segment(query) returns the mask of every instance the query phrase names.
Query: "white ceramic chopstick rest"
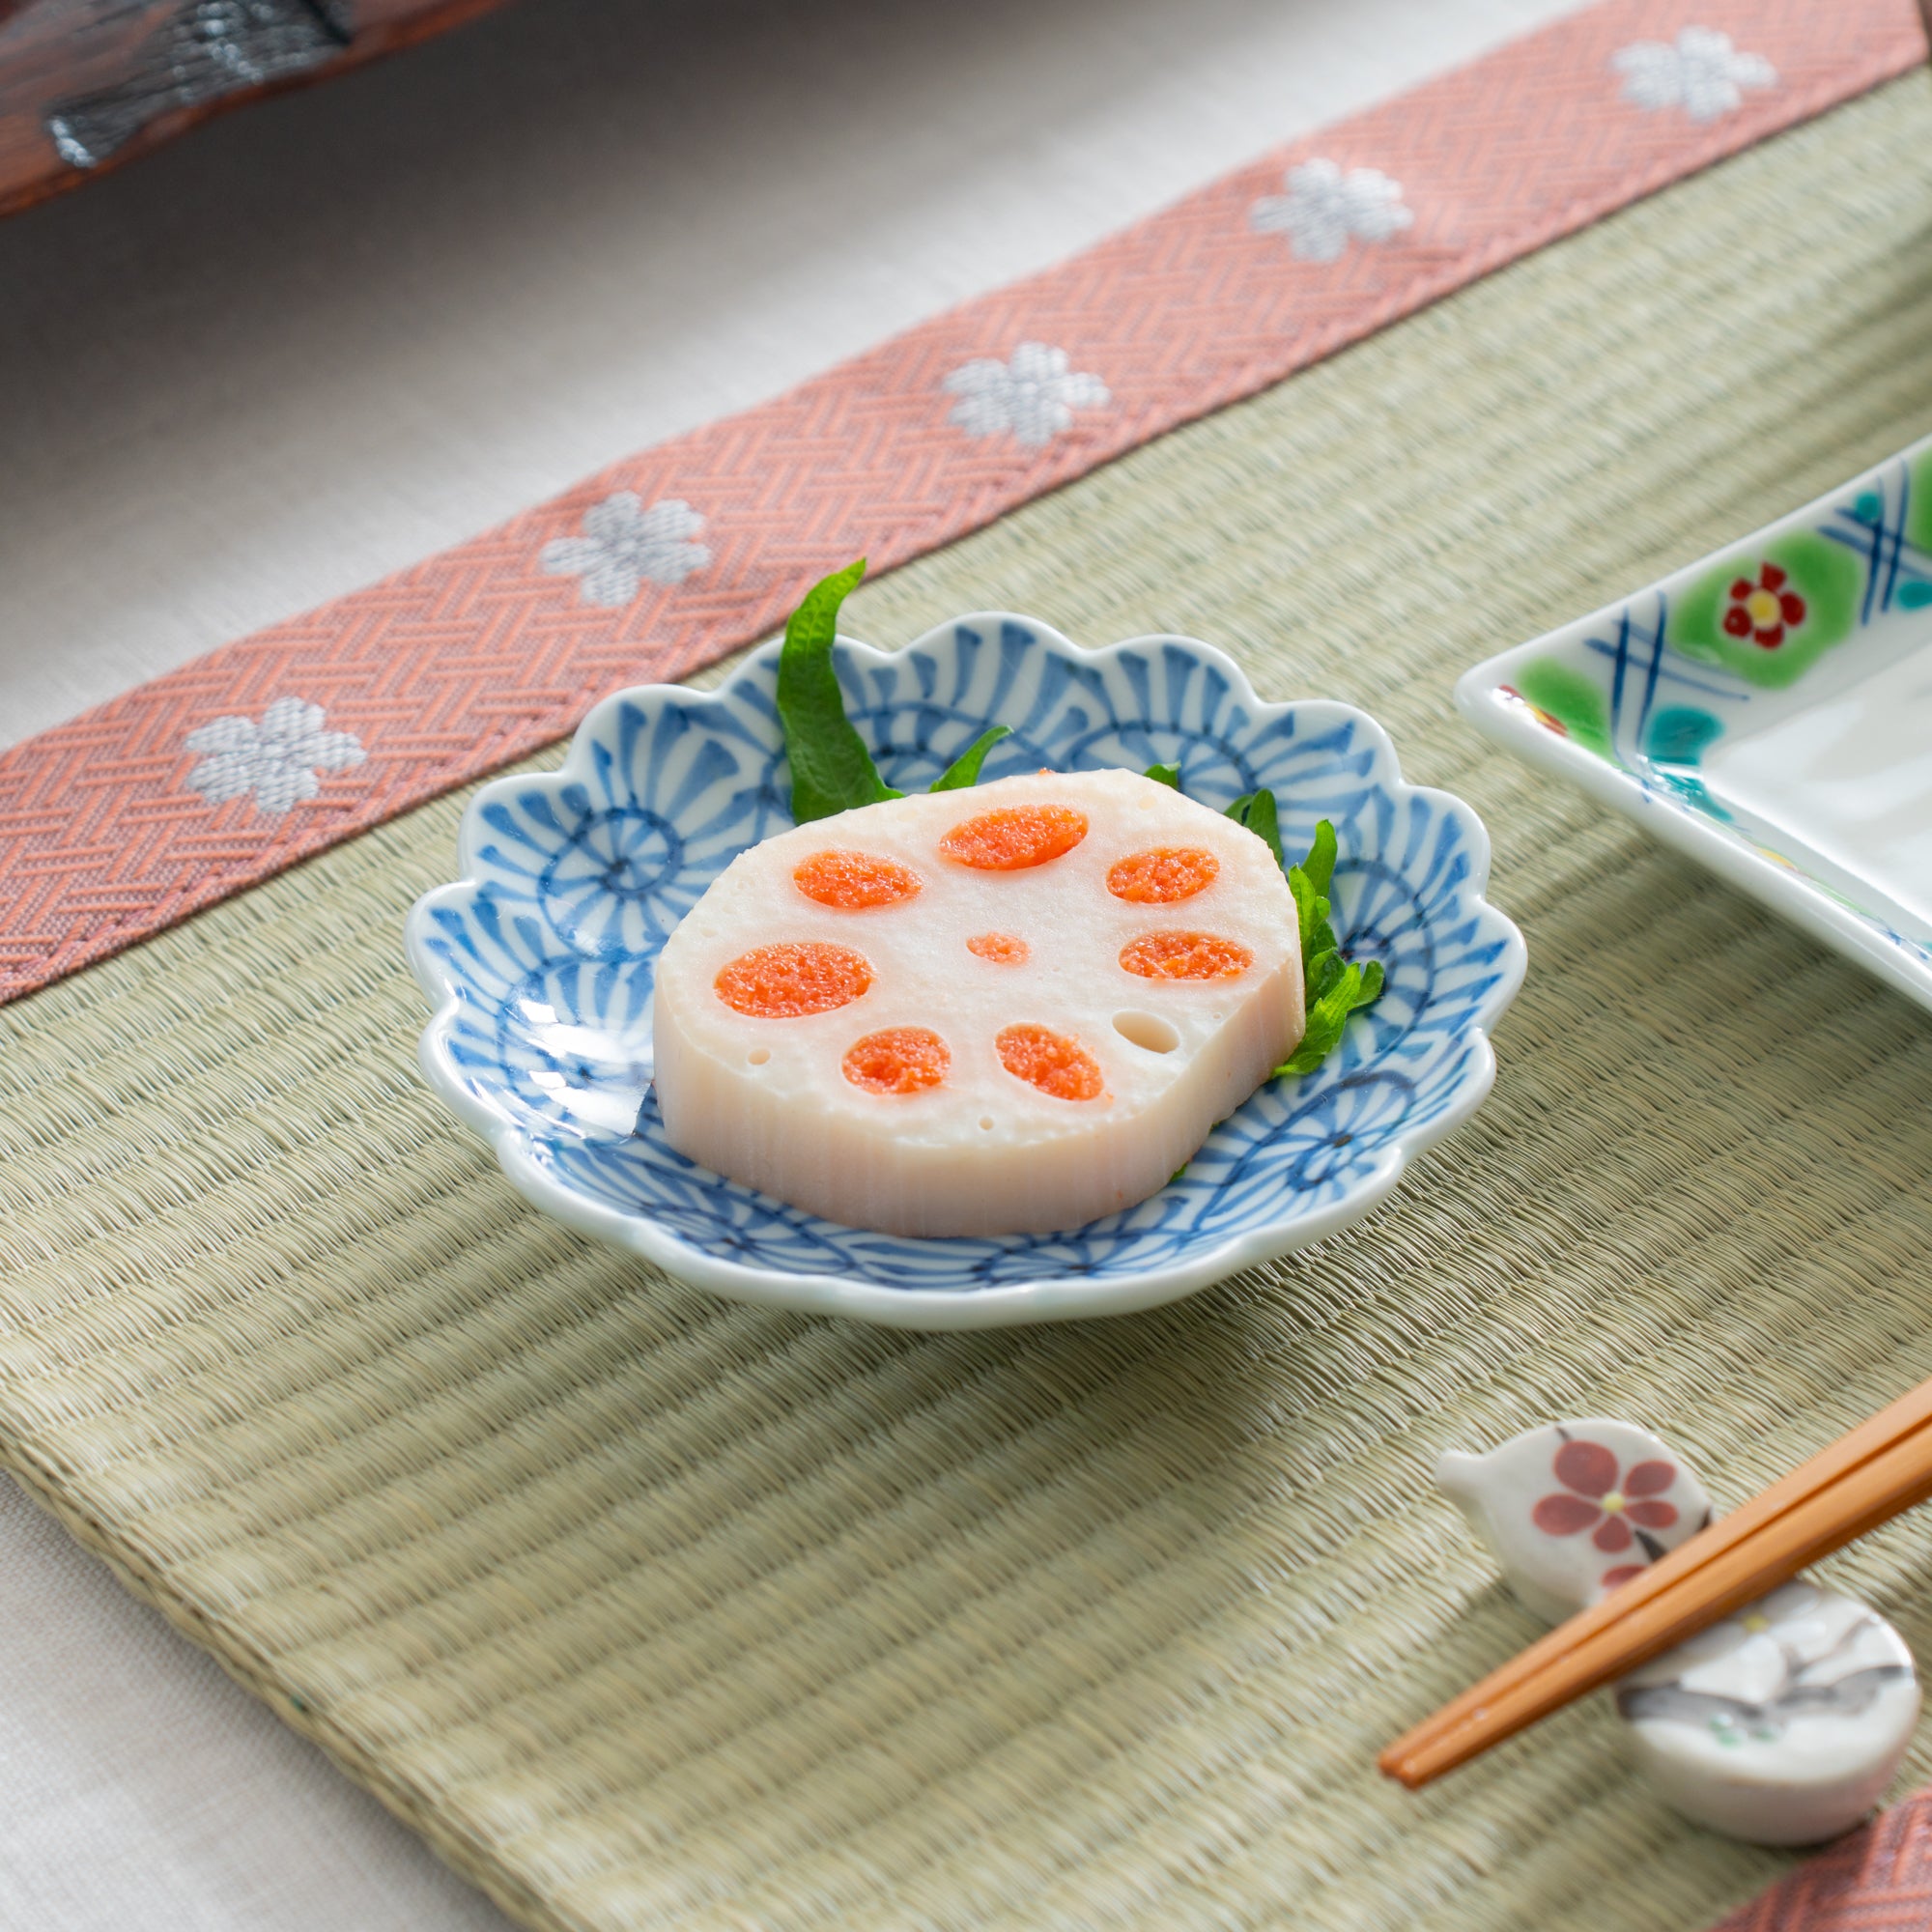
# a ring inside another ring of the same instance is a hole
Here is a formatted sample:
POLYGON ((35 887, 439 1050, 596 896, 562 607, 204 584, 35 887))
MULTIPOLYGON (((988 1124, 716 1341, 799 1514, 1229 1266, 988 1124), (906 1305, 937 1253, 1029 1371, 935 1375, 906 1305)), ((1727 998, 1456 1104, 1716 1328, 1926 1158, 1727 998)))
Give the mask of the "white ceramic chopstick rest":
POLYGON ((1436 1463, 1435 1477, 1496 1557, 1513 1591, 1532 1612, 1553 1625, 1598 1601, 1613 1587, 1690 1537, 1711 1520, 1710 1498, 1674 1452, 1650 1431, 1607 1418, 1588 1418, 1532 1428, 1483 1456, 1447 1452, 1436 1463))
POLYGON ((1686 1816, 1728 1835, 1766 1845, 1809 1845, 1836 1835, 1859 1823, 1878 1802, 1904 1757, 1922 1701, 1910 1651, 1896 1630, 1861 1603, 1799 1577, 1624 1679, 1613 1695, 1638 1762, 1662 1797, 1686 1816))

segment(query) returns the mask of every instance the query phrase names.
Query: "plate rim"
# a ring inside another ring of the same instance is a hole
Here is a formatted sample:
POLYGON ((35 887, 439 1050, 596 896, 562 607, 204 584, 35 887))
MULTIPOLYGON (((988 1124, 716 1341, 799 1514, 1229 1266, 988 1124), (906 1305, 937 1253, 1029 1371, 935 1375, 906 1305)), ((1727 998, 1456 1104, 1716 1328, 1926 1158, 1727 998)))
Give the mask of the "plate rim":
POLYGON ((542 1212, 579 1232, 652 1262, 675 1278, 738 1301, 923 1330, 962 1330, 1133 1313, 1173 1301, 1252 1265, 1299 1250, 1366 1216, 1393 1192, 1416 1158, 1473 1114, 1493 1087, 1497 1067, 1490 1033, 1520 988, 1528 961, 1520 928, 1488 897, 1492 844, 1478 813, 1460 796, 1405 781, 1390 734, 1369 713, 1337 699, 1260 699, 1241 666, 1218 646, 1176 633, 1149 633, 1090 650, 1041 620, 1008 611, 979 611, 953 616, 893 652, 839 634, 838 643, 864 668, 897 664, 916 652, 953 649, 958 628, 1016 623, 1081 663, 1094 663, 1150 647, 1180 646, 1225 676, 1233 693, 1263 724, 1292 713, 1317 711, 1365 729, 1393 797, 1420 796, 1458 821, 1468 845, 1468 911, 1492 921, 1502 949, 1496 978, 1468 1025, 1470 1063, 1456 1099, 1433 1120, 1398 1134, 1372 1171, 1343 1197, 1301 1221, 1248 1231, 1180 1260, 1096 1285, 1093 1274, 1068 1271, 974 1290, 900 1288, 726 1260, 695 1248, 649 1217, 586 1200, 554 1179, 526 1132, 469 1091, 447 1054, 449 1032, 462 1001, 427 942, 438 904, 478 887, 475 841, 492 796, 540 778, 561 783, 592 778, 591 748, 599 722, 626 702, 670 691, 700 704, 720 701, 734 682, 777 657, 781 641, 774 639, 747 656, 714 691, 662 683, 629 686, 600 698, 578 725, 563 763, 553 772, 501 777, 480 787, 466 806, 458 838, 458 877, 429 890, 412 904, 405 923, 405 952, 432 1012, 417 1040, 417 1064, 427 1083, 462 1123, 486 1141, 513 1187, 542 1212))

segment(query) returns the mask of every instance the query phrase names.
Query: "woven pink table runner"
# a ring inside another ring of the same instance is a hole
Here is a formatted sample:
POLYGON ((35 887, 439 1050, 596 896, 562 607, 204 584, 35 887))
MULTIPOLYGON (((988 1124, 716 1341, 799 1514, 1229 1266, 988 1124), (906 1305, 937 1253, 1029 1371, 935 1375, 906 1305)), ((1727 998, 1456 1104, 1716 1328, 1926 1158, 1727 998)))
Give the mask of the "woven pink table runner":
POLYGON ((1244 396, 1598 216, 1896 74, 1927 56, 1914 0, 1609 0, 1235 173, 1054 270, 957 308, 764 405, 619 462, 563 496, 409 570, 206 656, 0 755, 0 1001, 48 984, 311 854, 566 734, 599 695, 631 682, 671 678, 775 629, 806 582, 862 553, 880 570, 941 545, 1170 428, 1244 396))
POLYGON ((1801 1866, 1720 1922, 1712 1932, 1923 1932, 1932 1925, 1932 1793, 1920 1793, 1889 1808, 1870 1824, 1801 1866))

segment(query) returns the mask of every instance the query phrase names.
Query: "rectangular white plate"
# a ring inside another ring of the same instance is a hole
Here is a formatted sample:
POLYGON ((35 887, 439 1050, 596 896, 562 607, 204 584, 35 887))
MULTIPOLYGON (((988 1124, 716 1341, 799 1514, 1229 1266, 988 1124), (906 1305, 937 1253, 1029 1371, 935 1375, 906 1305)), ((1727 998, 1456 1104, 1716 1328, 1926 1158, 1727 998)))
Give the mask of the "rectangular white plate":
POLYGON ((1476 666, 1457 685, 1458 706, 1487 735, 1618 810, 1932 1009, 1932 439, 1925 440, 1782 520, 1624 601, 1476 666))

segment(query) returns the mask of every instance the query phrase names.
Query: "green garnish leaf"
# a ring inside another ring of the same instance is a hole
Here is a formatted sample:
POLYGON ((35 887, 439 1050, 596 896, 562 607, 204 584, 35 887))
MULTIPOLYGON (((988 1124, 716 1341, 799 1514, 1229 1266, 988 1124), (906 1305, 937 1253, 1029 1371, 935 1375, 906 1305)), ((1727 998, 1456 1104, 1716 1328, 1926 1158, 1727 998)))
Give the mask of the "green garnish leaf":
POLYGON ((933 793, 971 786, 977 783, 984 758, 993 746, 1010 732, 1008 726, 996 724, 987 728, 928 788, 933 793))
POLYGON ((1305 1073, 1316 1069, 1339 1042, 1350 1014, 1374 1001, 1383 988, 1383 969, 1378 961, 1363 969, 1343 959, 1331 921, 1332 905, 1328 893, 1338 856, 1338 840, 1331 821, 1319 821, 1308 854, 1298 865, 1288 865, 1280 844, 1277 804, 1271 789, 1262 788, 1236 799, 1225 814, 1264 839, 1286 873, 1295 905, 1303 968, 1306 1022, 1303 1039, 1290 1059, 1274 1070, 1277 1076, 1305 1073))
POLYGON ((1179 765, 1156 763, 1149 767, 1144 776, 1151 780, 1179 791, 1179 765))
POLYGON ((1274 1077, 1306 1074, 1317 1070, 1328 1054, 1339 1041, 1340 1028, 1324 1036, 1319 1036, 1311 1024, 1302 1041, 1291 1058, 1275 1069, 1274 1077))
POLYGON ((1278 864, 1286 867, 1280 840, 1276 801, 1272 789, 1261 788, 1253 795, 1244 822, 1247 828, 1263 839, 1278 864))
POLYGON ((1305 973, 1312 962, 1321 954, 1337 949, 1338 942, 1329 922, 1331 907, 1330 900, 1319 891, 1303 867, 1298 865, 1289 868, 1288 879, 1297 909, 1300 942, 1305 973))
POLYGON ((791 808, 794 820, 801 824, 858 807, 904 796, 884 784, 869 752, 846 716, 832 658, 839 607, 866 573, 864 558, 815 583, 788 619, 779 664, 776 703, 791 771, 791 808))
POLYGON ((1280 843, 1276 804, 1272 790, 1263 788, 1236 798, 1225 814, 1262 838, 1279 865, 1286 868, 1287 864, 1280 843))
POLYGON ((1318 893, 1327 894, 1338 855, 1338 841, 1331 822, 1323 819, 1318 822, 1311 847, 1300 867, 1318 893))
POLYGON ((1350 1013, 1372 1003, 1381 993, 1384 975, 1380 962, 1370 962, 1366 969, 1351 962, 1342 967, 1338 956, 1332 952, 1322 955, 1324 989, 1310 999, 1303 1039, 1289 1060, 1276 1069, 1276 1076, 1313 1072, 1339 1042, 1350 1013))
POLYGON ((1311 1007, 1320 1001, 1344 976, 1346 965, 1338 951, 1331 948, 1321 952, 1304 966, 1304 995, 1306 1004, 1311 1007))
POLYGON ((1385 975, 1381 963, 1374 960, 1365 967, 1344 961, 1330 920, 1332 907, 1328 893, 1337 860, 1338 843, 1332 824, 1324 819, 1318 823, 1309 852, 1300 864, 1288 867, 1288 880, 1296 905, 1303 962, 1306 1023, 1302 1040, 1289 1060, 1276 1069, 1276 1076, 1313 1072, 1340 1041, 1350 1014, 1374 1002, 1382 992, 1385 975))

